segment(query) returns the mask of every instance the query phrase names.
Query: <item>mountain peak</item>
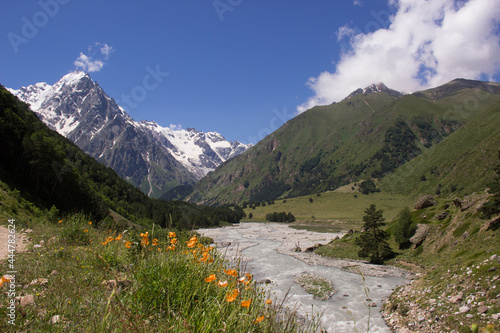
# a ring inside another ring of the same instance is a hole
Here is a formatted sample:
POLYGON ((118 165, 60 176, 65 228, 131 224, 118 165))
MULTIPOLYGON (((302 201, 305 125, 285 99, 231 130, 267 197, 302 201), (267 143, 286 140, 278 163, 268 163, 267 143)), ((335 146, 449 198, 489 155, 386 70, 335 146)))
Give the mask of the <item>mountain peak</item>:
POLYGON ((59 81, 60 82, 70 83, 81 80, 82 78, 86 77, 90 79, 90 78, 89 74, 82 71, 77 70, 73 72, 71 72, 63 76, 59 81))
POLYGON ((375 83, 368 86, 363 89, 359 88, 347 96, 344 100, 348 100, 357 95, 363 94, 365 95, 374 94, 378 93, 383 92, 395 97, 401 97, 403 94, 400 92, 389 88, 382 82, 377 82, 379 83, 375 83))

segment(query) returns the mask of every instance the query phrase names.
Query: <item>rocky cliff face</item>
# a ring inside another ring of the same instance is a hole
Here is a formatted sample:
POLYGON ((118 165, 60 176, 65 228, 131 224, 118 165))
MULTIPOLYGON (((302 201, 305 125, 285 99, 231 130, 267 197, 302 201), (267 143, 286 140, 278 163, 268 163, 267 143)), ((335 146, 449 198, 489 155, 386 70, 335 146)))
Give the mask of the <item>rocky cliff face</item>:
POLYGON ((18 90, 8 89, 16 96, 30 105, 44 123, 75 143, 90 155, 114 170, 122 177, 128 180, 152 196, 160 196, 169 189, 178 185, 192 184, 228 159, 248 149, 251 145, 245 145, 238 142, 229 142, 216 132, 202 133, 194 129, 176 130, 146 121, 138 122, 131 118, 88 74, 77 71, 66 75, 53 85, 41 82, 18 90))

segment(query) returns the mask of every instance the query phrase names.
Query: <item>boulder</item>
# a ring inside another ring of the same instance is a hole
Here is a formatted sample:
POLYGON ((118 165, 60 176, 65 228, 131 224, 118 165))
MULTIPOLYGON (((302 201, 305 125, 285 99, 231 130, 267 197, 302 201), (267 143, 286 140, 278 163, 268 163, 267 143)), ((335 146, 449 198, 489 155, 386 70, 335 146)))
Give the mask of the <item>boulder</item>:
POLYGON ((414 235, 410 238, 410 242, 416 246, 414 247, 417 247, 422 244, 424 240, 425 240, 429 232, 430 228, 427 224, 417 224, 417 229, 414 235))
POLYGON ((415 205, 415 209, 417 210, 425 208, 431 207, 437 204, 436 200, 434 199, 432 195, 427 195, 418 199, 417 203, 415 205))
POLYGON ((443 213, 436 215, 435 218, 436 219, 440 221, 444 219, 448 216, 448 212, 443 212, 443 213))

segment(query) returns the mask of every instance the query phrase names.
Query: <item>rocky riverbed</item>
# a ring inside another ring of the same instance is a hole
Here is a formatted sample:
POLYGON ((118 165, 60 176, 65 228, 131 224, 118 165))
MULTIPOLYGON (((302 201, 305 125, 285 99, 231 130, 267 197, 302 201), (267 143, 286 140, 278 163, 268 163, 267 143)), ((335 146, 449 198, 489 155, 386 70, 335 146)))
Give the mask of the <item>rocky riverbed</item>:
POLYGON ((256 280, 267 281, 278 299, 289 295, 289 307, 298 307, 299 314, 308 315, 315 313, 323 313, 322 323, 328 332, 345 332, 366 331, 368 325, 371 332, 390 332, 379 312, 383 302, 397 286, 406 285, 413 276, 410 272, 390 266, 373 265, 360 261, 329 258, 319 256, 306 250, 314 248, 318 244, 325 244, 336 237, 342 237, 342 233, 319 233, 289 228, 287 224, 265 223, 243 223, 238 225, 215 229, 200 229, 200 233, 214 239, 220 252, 229 258, 240 258, 254 275, 256 280), (310 272, 323 281, 329 280, 336 293, 332 297, 321 300, 316 299, 295 281, 296 277, 305 272, 310 272))

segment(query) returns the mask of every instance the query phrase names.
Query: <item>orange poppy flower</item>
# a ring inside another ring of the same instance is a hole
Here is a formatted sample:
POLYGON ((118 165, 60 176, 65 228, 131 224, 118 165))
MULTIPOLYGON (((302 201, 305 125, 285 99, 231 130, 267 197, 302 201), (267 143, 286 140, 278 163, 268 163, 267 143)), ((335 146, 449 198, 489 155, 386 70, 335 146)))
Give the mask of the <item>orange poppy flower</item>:
POLYGON ((205 280, 208 284, 209 283, 217 279, 215 275, 216 274, 211 274, 209 277, 205 278, 205 280))
POLYGON ((272 300, 271 299, 267 299, 265 302, 266 304, 271 305, 272 304, 272 300))
POLYGON ((226 287, 228 284, 227 280, 225 281, 219 281, 218 284, 219 287, 226 287))
POLYGON ((88 232, 89 230, 88 229, 84 229, 84 232, 88 232))
POLYGON ((239 290, 237 289, 233 289, 232 293, 231 293, 226 296, 226 300, 229 302, 233 302, 237 297, 239 294, 239 290))
POLYGON ((264 315, 261 316, 256 318, 254 322, 254 323, 258 323, 262 322, 265 317, 264 316, 264 315))
POLYGON ((178 241, 177 238, 173 238, 170 240, 170 244, 177 244, 178 241))
POLYGON ((176 233, 174 232, 169 232, 168 236, 170 237, 168 238, 176 238, 176 233))
POLYGON ((190 248, 191 248, 195 247, 198 240, 196 235, 192 237, 191 237, 189 241, 187 242, 185 243, 187 243, 187 247, 190 248))
POLYGON ((252 299, 251 298, 247 300, 241 302, 241 306, 244 307, 249 308, 252 299))
POLYGON ((237 274, 237 270, 233 269, 228 269, 230 270, 224 270, 224 272, 228 275, 235 277, 237 277, 238 273, 237 274))
POLYGON ((91 225, 92 225, 92 222, 89 221, 88 224, 91 225))
POLYGON ((154 239, 153 240, 153 246, 155 246, 159 244, 159 242, 157 238, 156 238, 154 239))
POLYGON ((131 248, 132 242, 128 241, 125 242, 125 247, 130 248, 131 248))
POLYGON ((58 220, 58 223, 62 223, 63 221, 64 220, 60 220, 59 222, 58 220))
POLYGON ((122 234, 119 235, 114 239, 118 241, 121 240, 122 236, 122 234))

